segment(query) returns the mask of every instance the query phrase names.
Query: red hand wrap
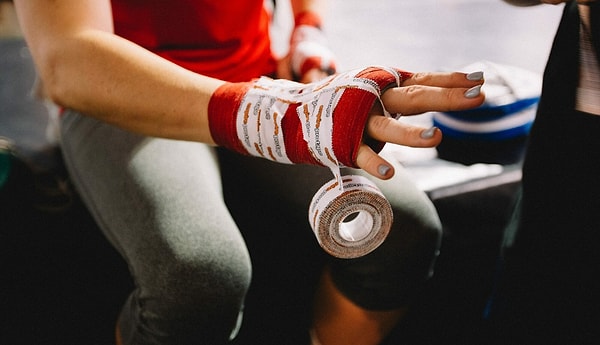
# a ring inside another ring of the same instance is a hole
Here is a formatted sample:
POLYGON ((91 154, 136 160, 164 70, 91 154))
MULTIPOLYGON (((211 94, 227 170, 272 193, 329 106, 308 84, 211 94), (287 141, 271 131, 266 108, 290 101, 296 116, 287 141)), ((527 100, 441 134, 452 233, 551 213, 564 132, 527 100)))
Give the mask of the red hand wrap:
MULTIPOLYGON (((385 89, 396 86, 405 78, 410 77, 410 73, 388 68, 370 67, 365 69, 338 74, 316 83, 302 84, 284 80, 275 80, 264 78, 248 83, 226 83, 217 89, 210 100, 208 109, 211 134, 216 143, 240 153, 258 156, 284 163, 304 163, 328 166, 340 165, 356 167, 356 159, 363 135, 367 119, 374 103, 385 89)), ((384 143, 379 142, 374 149, 379 150, 383 147, 384 143)))
POLYGON ((336 69, 335 56, 328 46, 326 38, 321 29, 321 18, 317 13, 310 11, 306 11, 300 13, 295 16, 295 25, 291 35, 290 51, 292 70, 297 78, 301 78, 309 71, 313 69, 318 69, 331 74, 335 73, 336 69))
POLYGON ((220 145, 236 152, 248 155, 248 151, 244 147, 238 137, 236 127, 236 119, 238 115, 238 110, 245 95, 252 86, 254 82, 246 82, 244 83, 226 83, 219 87, 212 95, 208 105, 209 125, 212 138, 216 144, 220 145))

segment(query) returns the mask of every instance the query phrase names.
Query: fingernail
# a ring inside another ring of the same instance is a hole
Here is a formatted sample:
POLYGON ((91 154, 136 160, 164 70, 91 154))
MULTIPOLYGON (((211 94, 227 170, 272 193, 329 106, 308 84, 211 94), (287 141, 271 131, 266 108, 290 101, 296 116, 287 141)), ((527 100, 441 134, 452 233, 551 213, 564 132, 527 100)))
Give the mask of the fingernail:
POLYGON ((438 127, 434 127, 436 126, 432 127, 423 131, 420 136, 424 139, 431 139, 434 135, 437 128, 438 127))
POLYGON ((467 98, 474 98, 480 95, 481 89, 481 85, 480 85, 473 87, 468 90, 464 93, 464 96, 467 98))
POLYGON ((467 74, 466 78, 471 81, 476 81, 483 80, 484 74, 484 72, 480 71, 476 71, 478 72, 474 72, 467 74))
POLYGON ((382 176, 386 176, 388 172, 389 172, 391 168, 388 166, 383 164, 378 167, 378 173, 382 176))

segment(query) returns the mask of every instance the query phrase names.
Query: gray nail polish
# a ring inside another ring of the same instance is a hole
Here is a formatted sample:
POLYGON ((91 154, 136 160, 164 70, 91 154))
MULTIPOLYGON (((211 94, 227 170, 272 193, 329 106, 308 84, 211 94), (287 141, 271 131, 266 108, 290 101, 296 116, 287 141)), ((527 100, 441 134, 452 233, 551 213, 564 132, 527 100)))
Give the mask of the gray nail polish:
POLYGON ((378 167, 378 173, 382 176, 386 176, 386 175, 390 170, 391 168, 388 166, 383 164, 378 167))
POLYGON ((438 127, 434 127, 436 126, 432 127, 423 131, 420 136, 424 139, 431 139, 434 135, 437 128, 438 127))
POLYGON ((467 98, 474 98, 480 95, 481 88, 481 84, 477 86, 473 87, 468 90, 464 93, 464 96, 467 98))
POLYGON ((478 72, 474 72, 467 74, 466 78, 471 81, 474 81, 483 80, 484 72, 480 71, 476 71, 478 72))

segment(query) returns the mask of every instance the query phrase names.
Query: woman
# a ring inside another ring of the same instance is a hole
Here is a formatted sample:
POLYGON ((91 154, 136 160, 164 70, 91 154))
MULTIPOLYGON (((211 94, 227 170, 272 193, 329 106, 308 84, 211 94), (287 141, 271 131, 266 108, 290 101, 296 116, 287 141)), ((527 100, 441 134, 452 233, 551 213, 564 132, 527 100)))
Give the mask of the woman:
MULTIPOLYGON (((296 27, 289 58, 277 63, 270 50, 268 14, 261 1, 200 1, 80 0, 30 1, 19 0, 15 3, 22 27, 48 96, 65 110, 61 120, 62 147, 72 180, 103 232, 127 261, 137 287, 124 306, 117 324, 117 344, 159 344, 224 343, 235 336, 250 281, 252 252, 248 253, 244 240, 223 199, 219 166, 213 145, 223 146, 244 154, 239 138, 226 132, 238 119, 240 99, 257 87, 254 78, 267 75, 284 79, 293 75, 306 82, 320 78, 333 69, 320 37, 321 1, 292 1, 296 27), (302 41, 317 49, 302 50, 302 41)), ((412 219, 408 230, 393 230, 385 244, 365 258, 333 262, 327 266, 316 297, 319 302, 311 321, 313 340, 326 344, 375 344, 381 341, 400 318, 411 295, 428 276, 439 245, 439 220, 421 193, 395 180, 388 195, 399 219, 412 219)), ((392 165, 376 153, 366 142, 393 143, 424 147, 435 146, 441 139, 440 130, 408 127, 382 115, 384 111, 409 115, 431 110, 465 109, 482 104, 482 73, 413 74, 377 68, 361 78, 388 88, 382 95, 358 92, 370 101, 354 103, 357 97, 343 97, 335 111, 341 118, 354 119, 354 110, 337 111, 349 104, 358 104, 367 109, 360 114, 361 124, 352 127, 353 137, 338 136, 336 153, 345 152, 342 162, 390 182, 395 173, 392 165), (397 82, 381 84, 391 73, 398 76, 397 82)), ((250 168, 238 172, 250 186, 254 179, 272 175, 278 181, 299 181, 302 176, 311 177, 307 184, 287 183, 285 198, 295 198, 294 203, 308 205, 307 193, 331 173, 321 167, 284 166, 279 170, 264 160, 264 164, 252 162, 262 174, 250 168)), ((286 140, 285 152, 308 152, 304 140, 286 140)), ((290 162, 321 165, 302 153, 290 162)), ((299 134, 285 128, 288 139, 299 134)), ((306 212, 285 208, 291 215, 306 212)), ((228 165, 221 166, 223 173, 230 173, 228 165)), ((284 97, 274 91, 273 99, 284 97)), ((249 197, 241 192, 238 199, 249 197)))

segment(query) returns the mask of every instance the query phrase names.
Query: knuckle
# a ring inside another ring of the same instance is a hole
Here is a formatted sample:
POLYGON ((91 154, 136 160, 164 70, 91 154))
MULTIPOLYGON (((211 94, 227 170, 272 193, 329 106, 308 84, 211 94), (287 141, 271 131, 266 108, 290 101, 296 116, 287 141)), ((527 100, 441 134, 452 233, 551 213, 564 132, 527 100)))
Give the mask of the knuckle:
POLYGON ((451 80, 455 82, 463 82, 466 78, 464 73, 460 72, 452 72, 450 76, 451 80))
POLYGON ((460 90, 456 89, 446 89, 442 91, 444 92, 440 92, 439 107, 439 111, 450 111, 454 110, 458 103, 460 90))
POLYGON ((411 101, 415 98, 420 96, 423 92, 423 88, 419 85, 412 85, 404 88, 403 90, 406 96, 407 100, 411 101))
POLYGON ((372 116, 370 119, 369 124, 369 128, 371 133, 384 133, 387 129, 389 126, 389 122, 387 118, 386 117, 377 115, 378 116, 372 116))
POLYGON ((457 89, 448 89, 447 92, 444 92, 444 99, 449 106, 453 106, 455 102, 455 100, 456 100, 460 99, 457 97, 462 97, 461 90, 457 89))
POLYGON ((416 84, 422 84, 428 82, 431 78, 431 74, 426 72, 417 72, 413 74, 412 79, 414 80, 416 84))
POLYGON ((371 171, 373 171, 373 169, 377 164, 378 159, 377 155, 375 155, 374 154, 366 157, 365 162, 365 167, 371 171))

